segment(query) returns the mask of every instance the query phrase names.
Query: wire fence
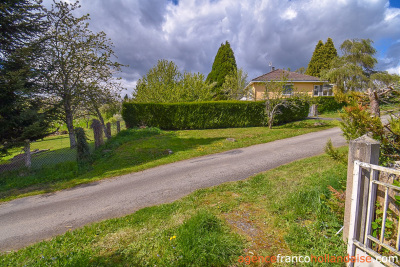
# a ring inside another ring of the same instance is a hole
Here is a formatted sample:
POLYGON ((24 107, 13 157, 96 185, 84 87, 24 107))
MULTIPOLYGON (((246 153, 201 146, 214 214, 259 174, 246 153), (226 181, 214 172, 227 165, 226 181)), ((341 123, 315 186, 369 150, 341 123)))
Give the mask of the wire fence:
MULTIPOLYGON (((76 162, 77 156, 77 148, 70 148, 69 134, 65 131, 61 131, 45 138, 39 141, 33 142, 29 144, 29 149, 23 148, 14 149, 11 156, 7 160, 3 160, 0 164, 0 175, 5 172, 14 171, 23 168, 28 168, 32 170, 37 170, 45 167, 54 166, 60 163, 71 162, 76 162)), ((91 152, 93 152, 95 148, 95 142, 93 133, 94 129, 86 128, 85 131, 91 152)), ((118 122, 114 122, 116 123, 110 124, 108 129, 111 136, 115 136, 126 125, 122 125, 118 122)), ((104 130, 103 132, 103 138, 105 138, 104 130)))

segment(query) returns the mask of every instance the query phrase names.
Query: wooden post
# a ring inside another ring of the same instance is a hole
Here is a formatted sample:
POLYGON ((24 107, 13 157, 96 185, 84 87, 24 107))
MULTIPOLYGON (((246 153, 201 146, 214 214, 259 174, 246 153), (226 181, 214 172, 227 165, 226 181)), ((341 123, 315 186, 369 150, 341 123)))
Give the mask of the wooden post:
POLYGON ((31 168, 31 157, 30 144, 30 140, 26 139, 28 140, 25 140, 24 153, 25 151, 25 167, 30 168, 31 168))
POLYGON ((111 123, 109 122, 106 124, 107 136, 108 139, 111 138, 111 123))
POLYGON ((117 129, 117 133, 119 133, 121 129, 120 126, 120 121, 116 121, 117 129))
MULTIPOLYGON (((349 149, 347 179, 346 192, 345 209, 344 220, 343 239, 346 243, 349 235, 349 225, 351 213, 351 198, 353 187, 353 181, 354 161, 357 160, 368 163, 378 165, 379 159, 380 143, 366 135, 365 135, 349 142, 349 149)), ((359 205, 358 213, 356 216, 359 218, 355 233, 355 239, 363 243, 364 235, 364 227, 366 219, 367 214, 366 210, 367 208, 369 184, 370 176, 370 172, 364 169, 361 175, 361 179, 359 205)))
POLYGON ((93 130, 94 134, 95 144, 95 148, 96 148, 104 144, 103 135, 103 128, 99 120, 93 119, 92 122, 91 126, 93 130))

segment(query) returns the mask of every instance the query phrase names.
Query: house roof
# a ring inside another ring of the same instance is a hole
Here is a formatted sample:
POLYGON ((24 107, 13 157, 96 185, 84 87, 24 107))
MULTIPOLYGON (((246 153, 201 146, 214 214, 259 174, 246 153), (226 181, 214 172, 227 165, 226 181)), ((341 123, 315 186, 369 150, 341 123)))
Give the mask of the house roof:
POLYGON ((256 82, 275 81, 280 81, 285 77, 288 81, 295 82, 308 82, 306 81, 315 82, 321 82, 320 78, 312 76, 289 71, 280 69, 277 69, 253 79, 252 82, 256 82))

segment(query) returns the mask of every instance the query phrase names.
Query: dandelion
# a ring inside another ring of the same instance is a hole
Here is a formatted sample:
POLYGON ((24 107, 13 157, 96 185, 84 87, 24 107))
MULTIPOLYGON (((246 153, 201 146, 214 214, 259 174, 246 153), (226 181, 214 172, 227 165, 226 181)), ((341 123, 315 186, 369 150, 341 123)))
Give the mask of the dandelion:
POLYGON ((171 240, 176 238, 175 234, 174 236, 170 237, 170 241, 171 240))

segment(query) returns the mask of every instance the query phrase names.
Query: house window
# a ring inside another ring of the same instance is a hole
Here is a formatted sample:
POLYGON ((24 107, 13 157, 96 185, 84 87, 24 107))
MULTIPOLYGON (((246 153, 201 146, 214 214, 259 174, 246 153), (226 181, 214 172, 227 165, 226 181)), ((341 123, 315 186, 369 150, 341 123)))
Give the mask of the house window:
POLYGON ((314 85, 314 89, 313 94, 315 96, 333 96, 333 89, 332 91, 333 86, 329 84, 326 84, 322 85, 314 85))
POLYGON ((284 85, 283 88, 283 95, 292 95, 293 93, 293 85, 284 85))
POLYGON ((320 89, 320 85, 315 85, 314 88, 314 96, 319 96, 320 89))
POLYGON ((324 84, 326 85, 323 85, 322 89, 324 97, 325 96, 333 96, 333 86, 329 84, 324 84))

